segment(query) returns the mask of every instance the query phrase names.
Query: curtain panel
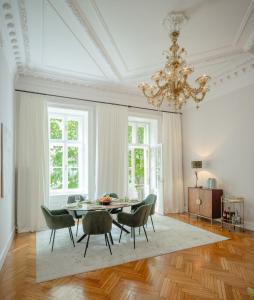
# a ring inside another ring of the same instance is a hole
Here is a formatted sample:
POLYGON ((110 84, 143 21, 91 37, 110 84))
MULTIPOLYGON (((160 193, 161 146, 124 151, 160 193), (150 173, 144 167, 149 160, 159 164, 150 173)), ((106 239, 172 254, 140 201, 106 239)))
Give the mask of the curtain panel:
POLYGON ((162 122, 162 140, 163 174, 163 202, 159 204, 162 206, 162 210, 164 214, 169 213, 178 213, 184 211, 184 196, 183 181, 182 158, 182 140, 181 119, 181 115, 177 114, 173 114, 163 113, 162 122))
POLYGON ((96 174, 95 178, 96 188, 96 197, 100 197, 104 193, 116 192, 119 196, 125 196, 127 192, 128 170, 128 109, 124 107, 102 104, 98 104, 96 107, 96 174))
POLYGON ((35 231, 42 229, 44 226, 44 221, 40 206, 43 204, 48 204, 49 189, 49 172, 48 159, 49 155, 48 150, 48 119, 47 104, 44 96, 26 93, 19 93, 17 105, 18 108, 17 137, 17 220, 18 232, 35 231))

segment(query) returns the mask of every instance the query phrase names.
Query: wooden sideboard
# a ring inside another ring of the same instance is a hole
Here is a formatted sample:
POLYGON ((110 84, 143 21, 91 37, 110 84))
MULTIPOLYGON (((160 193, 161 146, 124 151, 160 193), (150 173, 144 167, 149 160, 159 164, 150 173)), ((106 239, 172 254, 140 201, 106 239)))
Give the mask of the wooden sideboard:
POLYGON ((223 194, 223 190, 219 189, 211 189, 201 188, 189 187, 188 190, 188 213, 190 214, 194 214, 194 215, 210 219, 212 224, 213 219, 220 218, 221 216, 221 197, 223 194))

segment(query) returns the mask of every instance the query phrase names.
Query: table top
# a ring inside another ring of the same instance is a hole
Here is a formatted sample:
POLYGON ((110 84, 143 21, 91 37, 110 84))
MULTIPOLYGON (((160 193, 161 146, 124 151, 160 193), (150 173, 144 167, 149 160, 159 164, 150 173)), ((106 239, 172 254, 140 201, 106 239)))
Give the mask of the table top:
POLYGON ((67 204, 64 208, 68 210, 75 211, 80 211, 99 210, 108 210, 116 208, 120 208, 127 207, 137 204, 141 203, 141 201, 137 200, 130 200, 126 201, 122 199, 116 199, 118 200, 113 200, 110 205, 103 205, 96 202, 90 201, 85 201, 81 202, 77 205, 76 203, 67 204))

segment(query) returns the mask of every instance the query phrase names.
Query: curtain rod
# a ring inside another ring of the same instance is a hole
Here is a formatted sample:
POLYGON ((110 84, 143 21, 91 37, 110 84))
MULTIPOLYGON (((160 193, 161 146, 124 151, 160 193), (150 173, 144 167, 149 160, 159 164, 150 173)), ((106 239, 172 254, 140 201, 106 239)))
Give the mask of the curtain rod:
POLYGON ((177 112, 160 110, 156 110, 156 109, 140 107, 136 106, 121 104, 109 102, 100 101, 88 99, 72 97, 62 96, 52 94, 37 92, 25 90, 17 89, 15 89, 16 92, 20 92, 36 94, 40 95, 56 97, 60 98, 76 100, 88 102, 98 103, 103 104, 113 105, 126 107, 130 108, 134 108, 146 110, 160 112, 170 113, 174 114, 178 114, 182 115, 182 113, 181 112, 177 112))

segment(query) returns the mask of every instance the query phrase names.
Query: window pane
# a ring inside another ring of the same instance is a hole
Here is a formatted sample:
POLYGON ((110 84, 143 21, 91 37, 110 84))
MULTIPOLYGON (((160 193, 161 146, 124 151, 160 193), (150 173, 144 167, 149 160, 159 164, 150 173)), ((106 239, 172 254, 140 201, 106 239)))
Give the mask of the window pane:
POLYGON ((137 143, 140 144, 144 144, 144 127, 138 127, 137 132, 137 143))
POLYGON ((129 150, 128 153, 128 167, 131 167, 132 165, 132 157, 131 152, 133 151, 129 150))
POLYGON ((132 170, 133 169, 129 168, 128 173, 128 181, 130 185, 132 182, 132 170))
POLYGON ((63 137, 63 129, 62 131, 63 125, 63 120, 59 118, 51 118, 50 121, 50 138, 53 139, 62 139, 63 137))
POLYGON ((78 168, 70 168, 72 169, 68 169, 68 189, 75 189, 79 187, 79 175, 78 168))
POLYGON ((61 146, 51 146, 50 150, 50 154, 51 166, 54 167, 62 167, 63 163, 63 147, 61 146))
POLYGON ((128 126, 128 143, 131 144, 132 142, 132 126, 128 126))
POLYGON ((50 179, 50 183, 51 189, 62 189, 63 185, 62 183, 63 179, 62 168, 53 168, 51 172, 50 179))
POLYGON ((73 120, 69 120, 67 123, 68 133, 68 140, 78 140, 78 131, 79 127, 78 129, 79 124, 78 121, 73 120))
POLYGON ((138 149, 138 148, 134 150, 135 160, 135 183, 138 184, 144 184, 144 149, 138 149))
POLYGON ((79 152, 79 148, 77 147, 68 147, 68 167, 78 167, 78 162, 79 152))

